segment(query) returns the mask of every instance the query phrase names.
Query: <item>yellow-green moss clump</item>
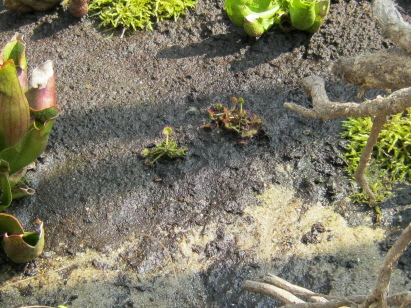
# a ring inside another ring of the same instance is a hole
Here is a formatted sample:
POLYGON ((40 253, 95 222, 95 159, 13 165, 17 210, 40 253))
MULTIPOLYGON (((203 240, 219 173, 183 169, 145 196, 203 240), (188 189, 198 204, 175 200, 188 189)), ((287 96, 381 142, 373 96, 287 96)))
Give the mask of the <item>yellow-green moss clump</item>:
MULTIPOLYGON (((404 112, 392 116, 380 133, 377 144, 374 147, 371 160, 367 169, 366 174, 371 188, 376 195, 378 201, 382 201, 389 195, 390 183, 396 182, 411 181, 411 107, 404 112)), ((348 140, 344 157, 347 164, 347 170, 349 174, 353 174, 357 168, 360 158, 361 153, 367 142, 372 125, 372 119, 367 117, 365 118, 349 118, 342 123, 344 131, 341 136, 348 140)), ((356 201, 361 202, 368 200, 368 195, 361 193, 353 196, 356 201)))
POLYGON ((171 18, 175 20, 181 15, 185 14, 187 9, 190 8, 195 7, 197 0, 91 0, 90 2, 89 11, 91 16, 98 17, 101 21, 101 26, 109 28, 123 28, 123 30, 128 30, 153 29, 154 23, 160 20, 171 18))

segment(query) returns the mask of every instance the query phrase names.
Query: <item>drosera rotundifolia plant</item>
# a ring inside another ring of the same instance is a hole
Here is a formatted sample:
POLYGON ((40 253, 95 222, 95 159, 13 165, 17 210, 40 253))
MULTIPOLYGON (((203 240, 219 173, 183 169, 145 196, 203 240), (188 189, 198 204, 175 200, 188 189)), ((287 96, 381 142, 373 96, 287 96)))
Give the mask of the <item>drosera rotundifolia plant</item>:
POLYGON ((211 125, 203 125, 202 128, 210 128, 215 127, 224 129, 236 133, 241 139, 240 144, 246 144, 248 140, 256 136, 261 130, 262 124, 263 122, 261 118, 254 114, 250 118, 249 111, 243 108, 244 102, 243 98, 232 97, 231 100, 233 107, 228 107, 218 103, 212 106, 208 111, 211 121, 215 124, 211 125))
POLYGON ((312 33, 316 32, 323 23, 329 11, 330 4, 330 0, 225 0, 226 11, 231 21, 236 25, 244 28, 245 32, 250 36, 256 37, 260 36, 269 29, 275 25, 277 25, 287 31, 293 29, 305 31, 312 33))
MULTIPOLYGON (((23 178, 28 168, 44 150, 47 144, 50 133, 54 123, 59 114, 59 110, 56 105, 55 79, 52 62, 47 61, 33 70, 29 89, 28 76, 28 65, 26 60, 25 47, 22 35, 17 33, 13 37, 2 50, 0 56, 0 213, 11 205, 12 200, 33 194, 34 190, 23 183, 23 178)), ((40 242, 42 231, 42 225, 39 221, 41 232, 36 232, 41 235, 35 241, 36 235, 25 233, 17 219, 8 214, 2 214, 0 223, 1 227, 0 233, 6 253, 13 262, 26 262, 41 252, 43 246, 40 242), (11 249, 10 246, 16 246, 20 250, 11 249)))
POLYGON ((168 19, 172 19, 177 20, 181 15, 185 15, 188 9, 195 7, 197 0, 91 0, 89 6, 89 14, 91 17, 95 17, 101 20, 100 26, 108 28, 123 28, 123 35, 126 30, 132 30, 153 29, 155 23, 161 20, 168 19))
POLYGON ((151 147, 146 147, 141 151, 141 155, 146 158, 145 163, 147 165, 152 166, 157 160, 162 159, 172 159, 184 156, 187 150, 187 147, 180 147, 177 143, 171 136, 174 131, 172 127, 166 126, 162 132, 165 136, 165 140, 158 144, 151 147))

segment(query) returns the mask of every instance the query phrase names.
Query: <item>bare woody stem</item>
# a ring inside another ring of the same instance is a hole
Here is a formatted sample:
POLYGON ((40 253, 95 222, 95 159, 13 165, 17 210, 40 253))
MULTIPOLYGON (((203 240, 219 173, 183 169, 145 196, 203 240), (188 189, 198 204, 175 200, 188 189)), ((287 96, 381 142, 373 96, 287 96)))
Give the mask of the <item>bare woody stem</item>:
POLYGON ((372 54, 368 54, 338 59, 333 65, 333 73, 337 76, 352 84, 359 86, 359 92, 357 97, 361 98, 365 90, 371 88, 384 90, 389 89, 395 89, 411 87, 411 55, 405 51, 399 48, 390 48, 377 51, 372 54))
POLYGON ((364 172, 371 157, 373 148, 377 142, 378 136, 387 120, 387 115, 395 114, 403 111, 407 108, 411 107, 411 87, 407 88, 401 89, 384 98, 379 96, 373 100, 366 101, 360 104, 352 102, 344 103, 330 101, 325 90, 324 80, 316 76, 311 76, 303 79, 302 85, 305 90, 312 98, 313 108, 311 109, 292 103, 285 103, 284 106, 305 116, 309 117, 327 119, 342 117, 375 117, 369 138, 365 147, 362 151, 359 164, 354 174, 357 182, 364 191, 370 198, 370 206, 375 207, 376 203, 376 199, 366 180, 364 172))
POLYGON ((329 302, 326 298, 319 296, 315 293, 310 290, 307 289, 299 286, 294 285, 283 279, 275 275, 271 274, 267 274, 264 278, 264 281, 271 284, 290 292, 293 294, 302 296, 310 299, 315 302, 329 302))
POLYGON ((312 109, 301 106, 294 103, 285 103, 284 106, 289 109, 297 112, 307 117, 327 119, 349 117, 371 117, 377 115, 381 116, 386 115, 396 114, 403 111, 407 108, 411 107, 411 87, 398 90, 387 97, 383 97, 379 96, 372 100, 368 100, 360 104, 353 102, 342 103, 338 102, 331 102, 325 90, 324 80, 317 76, 310 76, 302 79, 302 85, 305 90, 312 98, 313 107, 312 109))
POLYGON ((291 293, 287 291, 267 283, 258 282, 254 281, 247 280, 244 284, 244 289, 248 291, 255 292, 261 294, 270 296, 275 298, 287 304, 304 304, 305 302, 291 293))
MULTIPOLYGON (((312 98, 313 108, 306 108, 293 103, 286 103, 284 106, 305 116, 315 118, 329 119, 343 117, 373 117, 374 121, 369 138, 360 158, 360 162, 354 174, 358 183, 370 197, 370 205, 375 205, 375 197, 368 185, 364 175, 365 170, 370 159, 373 147, 383 126, 387 121, 387 116, 401 112, 411 106, 411 66, 407 66, 411 58, 411 24, 404 21, 392 0, 373 0, 373 11, 374 17, 384 30, 384 35, 391 39, 400 49, 392 48, 378 52, 374 55, 368 56, 358 56, 340 60, 334 67, 334 73, 349 82, 360 86, 360 92, 368 88, 388 89, 395 88, 403 88, 384 98, 380 97, 360 104, 356 103, 347 103, 331 102, 326 94, 324 82, 321 78, 314 76, 303 79, 302 83, 304 88, 312 98)), ((257 284, 252 281, 246 281, 244 289, 268 295, 286 303, 286 308, 296 308, 300 307, 309 308, 329 308, 345 306, 362 308, 377 307, 385 308, 391 306, 411 307, 411 291, 388 296, 391 274, 401 255, 411 241, 411 223, 403 232, 387 254, 381 267, 374 291, 369 296, 345 297, 338 298, 314 293, 310 291, 287 282, 273 275, 268 275, 265 279, 266 283, 257 284), (295 295, 302 296, 313 301, 321 300, 315 303, 299 302, 295 295)))
POLYGON ((373 16, 376 20, 382 27, 384 36, 389 38, 399 47, 405 50, 411 55, 411 25, 405 21, 403 19, 401 15, 396 8, 394 2, 390 0, 373 0, 373 16))
MULTIPOLYGON (((318 294, 284 280, 273 274, 268 274, 264 279, 266 283, 248 280, 244 282, 244 289, 248 291, 270 296, 286 304, 285 308, 329 308, 348 307, 367 308, 379 302, 378 292, 382 290, 388 292, 388 288, 392 269, 396 264, 403 251, 407 246, 411 239, 411 233, 408 227, 403 233, 388 253, 381 267, 376 289, 373 293, 368 296, 353 296, 345 297, 331 296, 322 294, 318 294), (295 295, 297 295, 315 302, 306 302, 295 295)), ((386 303, 388 306, 407 307, 411 306, 411 291, 386 296, 386 303)), ((383 306, 374 306, 378 308, 383 306)))
MULTIPOLYGON (((374 303, 378 302, 380 306, 378 307, 384 308, 388 307, 387 300, 389 290, 390 280, 393 269, 397 264, 400 257, 411 241, 411 224, 409 224, 406 229, 404 229, 400 236, 388 252, 381 267, 379 275, 377 279, 376 287, 372 294, 370 294, 364 302, 359 308, 366 308, 370 307, 374 303)), ((408 300, 410 299, 408 294, 408 300)))
POLYGON ((354 171, 354 176, 357 182, 370 198, 370 204, 369 202, 370 207, 375 207, 376 203, 376 199, 374 194, 370 188, 367 182, 365 175, 365 170, 369 161, 370 161, 374 145, 377 143, 378 136, 387 120, 387 117, 384 115, 375 117, 373 123, 369 137, 367 141, 366 145, 361 154, 359 163, 357 168, 355 172, 354 171))
POLYGON ((381 50, 373 53, 338 59, 334 64, 333 69, 333 73, 348 82, 360 86, 359 90, 358 97, 362 97, 365 90, 370 88, 381 89, 395 89, 411 87, 411 24, 407 23, 396 8, 394 2, 390 0, 373 0, 373 13, 374 17, 383 30, 383 34, 396 44, 396 47, 381 50))

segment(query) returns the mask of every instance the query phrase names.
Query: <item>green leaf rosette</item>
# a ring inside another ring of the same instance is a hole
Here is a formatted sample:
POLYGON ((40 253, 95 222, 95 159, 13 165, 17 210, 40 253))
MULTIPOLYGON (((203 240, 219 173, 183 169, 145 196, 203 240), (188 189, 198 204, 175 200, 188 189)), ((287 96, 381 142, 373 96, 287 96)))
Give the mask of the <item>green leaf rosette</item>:
POLYGON ((288 28, 283 26, 285 21, 291 24, 293 29, 301 30, 313 33, 319 29, 328 13, 330 0, 225 0, 226 10, 231 21, 236 25, 244 28, 245 32, 250 36, 260 36, 273 26, 277 25, 283 29, 288 28))

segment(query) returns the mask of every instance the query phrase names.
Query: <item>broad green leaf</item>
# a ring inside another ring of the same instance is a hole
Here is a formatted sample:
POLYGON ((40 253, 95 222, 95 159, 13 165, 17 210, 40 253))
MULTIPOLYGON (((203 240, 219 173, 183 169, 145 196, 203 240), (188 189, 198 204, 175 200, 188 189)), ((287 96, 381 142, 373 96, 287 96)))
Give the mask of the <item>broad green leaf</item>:
POLYGON ((52 107, 38 113, 44 116, 52 116, 43 124, 40 122, 36 121, 24 137, 14 146, 6 149, 0 152, 0 159, 6 160, 10 166, 10 174, 14 173, 26 166, 33 161, 44 151, 53 125, 58 114, 58 108, 52 107))
POLYGON ((28 102, 19 82, 15 65, 13 60, 6 60, 0 68, 0 151, 4 149, 15 145, 26 133, 30 125, 30 119, 28 102))
POLYGON ((1 191, 0 198, 0 212, 4 211, 10 204, 12 200, 12 196, 9 178, 9 170, 10 170, 8 162, 5 161, 0 159, 0 187, 1 191))
POLYGON ((316 19, 316 6, 317 0, 291 0, 289 9, 291 21, 293 27, 299 30, 306 30, 312 27, 316 19))
POLYGON ((6 45, 3 49, 0 56, 0 66, 4 62, 11 59, 13 60, 16 66, 18 78, 20 82, 23 92, 25 92, 28 90, 27 67, 27 63, 25 51, 25 47, 23 39, 23 35, 17 32, 10 41, 6 45))
POLYGON ((1 237, 6 233, 10 235, 13 234, 23 234, 24 230, 22 226, 18 220, 12 215, 4 213, 0 213, 0 237, 1 237))

